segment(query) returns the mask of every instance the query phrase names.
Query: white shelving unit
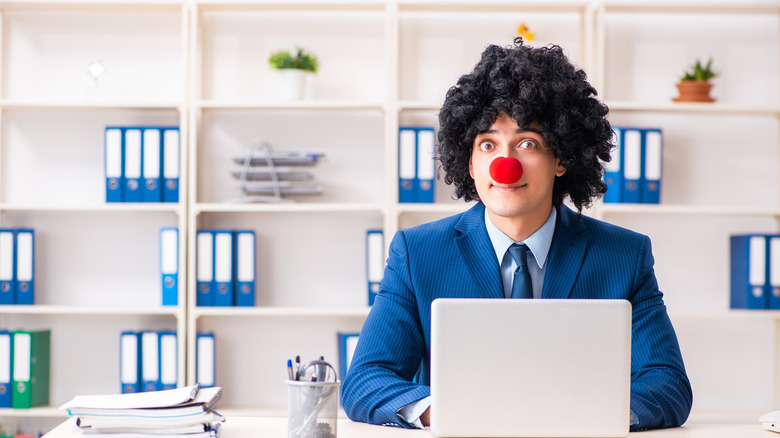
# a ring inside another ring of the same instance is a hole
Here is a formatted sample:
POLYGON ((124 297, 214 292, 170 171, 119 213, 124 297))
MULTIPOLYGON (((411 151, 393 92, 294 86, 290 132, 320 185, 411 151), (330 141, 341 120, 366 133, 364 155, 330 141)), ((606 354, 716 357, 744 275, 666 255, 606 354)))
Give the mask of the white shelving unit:
MULTIPOLYGON (((385 2, 240 2, 197 1, 192 4, 192 36, 191 145, 189 210, 190 248, 195 248, 194 229, 253 229, 257 237, 256 308, 204 308, 195 306, 195 270, 188 271, 189 333, 215 332, 217 353, 216 365, 217 381, 224 391, 221 409, 233 415, 285 414, 286 359, 300 355, 305 361, 324 355, 329 361, 337 361, 337 331, 358 331, 366 315, 365 230, 385 228, 392 190, 387 186, 394 174, 387 169, 388 121, 389 44, 392 25, 385 2), (242 155, 254 140, 267 141, 274 150, 324 152, 325 159, 310 171, 324 191, 321 196, 304 198, 294 204, 247 204, 224 202, 238 197, 238 183, 230 175, 233 156, 242 155), (307 99, 299 102, 274 101, 274 77, 266 62, 271 52, 298 47, 317 53, 321 61, 320 71, 308 80, 307 99)), ((189 337, 188 372, 190 383, 195 381, 195 338, 189 337)), ((189 252, 189 266, 195 266, 195 252, 189 252)))
POLYGON ((0 4, 0 226, 31 226, 36 229, 36 306, 0 306, 0 327, 52 328, 52 406, 24 411, 0 409, 0 424, 35 425, 62 420, 56 407, 78 393, 107 393, 118 389, 118 334, 123 329, 176 329, 179 334, 179 382, 195 382, 195 333, 215 332, 217 382, 225 391, 219 408, 230 415, 285 415, 285 359, 292 357, 337 359, 336 333, 359 330, 368 312, 365 272, 365 232, 383 228, 386 246, 397 230, 463 211, 471 206, 451 199, 452 188, 437 181, 435 204, 397 203, 398 127, 408 125, 433 126, 446 90, 474 66, 487 43, 510 44, 518 24, 525 22, 538 35, 531 45, 559 44, 589 75, 617 125, 658 126, 664 130, 664 177, 661 205, 595 205, 586 213, 649 235, 653 241, 657 275, 676 327, 693 385, 696 412, 759 412, 780 408, 780 333, 778 312, 735 312, 728 309, 728 235, 741 232, 777 230, 780 216, 780 8, 774 0, 749 3, 695 0, 681 2, 474 0, 10 0, 0 4), (180 202, 176 204, 105 205, 102 130, 106 125, 163 124, 181 126, 180 202), (202 308, 195 305, 195 232, 205 228, 250 229, 257 233, 256 306, 251 308, 202 308), (261 138, 276 150, 324 152, 325 160, 312 170, 324 193, 292 204, 251 204, 230 202, 239 196, 237 182, 230 175, 233 158, 261 138), (306 100, 291 102, 274 101, 274 76, 266 61, 272 50, 304 48, 319 55, 322 70, 309 81, 306 100), (723 74, 716 81, 714 104, 672 104, 677 75, 696 58, 710 56, 723 74), (159 306, 158 231, 163 225, 180 227, 180 305, 170 309, 159 306), (98 89, 92 88, 86 66, 100 60, 107 69, 98 89))
MULTIPOLYGON (((162 307, 159 265, 159 228, 177 226, 186 237, 186 192, 182 191, 180 204, 105 204, 103 162, 103 136, 106 125, 178 125, 183 128, 182 145, 187 146, 187 7, 180 1, 12 1, 0 1, 0 227, 25 226, 35 229, 35 306, 0 306, 0 328, 52 330, 50 406, 25 410, 0 408, 0 427, 5 432, 42 433, 63 420, 65 413, 56 408, 77 394, 119 392, 119 335, 122 330, 175 330, 179 336, 178 379, 185 382, 186 312, 184 282, 180 286, 178 306, 162 307), (96 85, 87 68, 96 61, 106 68, 96 85)), ((186 188, 187 148, 182 146, 180 183, 186 188)), ((179 245, 180 271, 186 270, 185 237, 179 245)))
POLYGON ((633 2, 608 0, 597 4, 595 15, 596 83, 610 110, 610 120, 615 125, 661 127, 664 134, 664 174, 661 205, 596 204, 593 215, 649 235, 652 239, 658 280, 675 325, 694 392, 694 412, 743 411, 760 413, 780 408, 780 332, 778 312, 729 311, 729 235, 751 232, 777 232, 780 215, 780 155, 780 26, 780 4, 767 1, 735 2, 633 2), (697 59, 707 60, 711 56, 720 75, 712 92, 718 101, 711 104, 673 103, 671 99, 677 95, 674 84, 685 69, 697 59))

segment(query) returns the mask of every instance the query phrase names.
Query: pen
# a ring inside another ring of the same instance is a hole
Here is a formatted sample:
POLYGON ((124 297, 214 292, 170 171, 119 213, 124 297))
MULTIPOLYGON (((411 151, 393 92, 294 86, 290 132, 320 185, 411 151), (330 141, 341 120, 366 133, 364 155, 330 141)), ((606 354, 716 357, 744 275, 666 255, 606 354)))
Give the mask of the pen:
POLYGON ((289 380, 294 380, 293 373, 292 362, 289 358, 287 361, 287 366, 288 376, 289 380))
POLYGON ((300 379, 301 365, 300 360, 300 356, 298 355, 296 355, 295 364, 296 362, 295 375, 295 380, 299 380, 300 379))

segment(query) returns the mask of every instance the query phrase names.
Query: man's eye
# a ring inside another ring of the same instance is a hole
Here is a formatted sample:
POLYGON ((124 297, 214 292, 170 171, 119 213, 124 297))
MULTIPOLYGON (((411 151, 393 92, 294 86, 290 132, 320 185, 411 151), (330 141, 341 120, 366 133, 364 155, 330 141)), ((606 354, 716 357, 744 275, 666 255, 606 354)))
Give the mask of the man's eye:
POLYGON ((479 146, 480 150, 487 151, 491 151, 495 149, 495 145, 492 142, 488 141, 484 141, 479 144, 479 146))
POLYGON ((530 150, 535 150, 540 149, 540 147, 539 143, 534 140, 524 140, 517 146, 521 149, 530 150))

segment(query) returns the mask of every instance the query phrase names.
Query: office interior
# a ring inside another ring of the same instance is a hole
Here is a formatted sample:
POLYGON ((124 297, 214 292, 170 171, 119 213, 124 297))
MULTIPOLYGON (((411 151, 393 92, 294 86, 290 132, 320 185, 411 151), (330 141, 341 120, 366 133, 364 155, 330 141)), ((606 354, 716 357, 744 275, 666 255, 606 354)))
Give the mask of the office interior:
POLYGON ((366 271, 366 232, 383 229, 385 249, 396 231, 463 211, 471 205, 452 199, 452 188, 436 180, 434 203, 399 203, 398 131, 401 126, 436 127, 436 115, 447 88, 472 67, 487 44, 509 45, 522 23, 535 33, 530 45, 558 44, 589 76, 615 125, 660 128, 664 134, 660 204, 596 203, 583 213, 646 234, 652 239, 656 275, 677 334, 694 393, 693 419, 755 423, 760 414, 780 409, 780 312, 730 308, 730 236, 750 233, 777 234, 780 217, 780 5, 777 0, 592 1, 428 0, 313 0, 289 2, 259 0, 1 0, 0 17, 0 228, 25 227, 35 229, 35 305, 0 305, 0 329, 51 329, 50 405, 23 410, 0 408, 0 427, 32 434, 48 431, 66 418, 58 407, 76 395, 119 392, 119 334, 125 330, 165 330, 177 332, 177 384, 195 383, 196 333, 215 333, 215 383, 225 391, 219 409, 229 416, 284 416, 286 408, 285 361, 293 357, 339 359, 337 334, 358 332, 369 310, 366 271), (106 126, 179 126, 179 202, 167 203, 106 203, 104 133, 106 126), (255 306, 246 307, 196 306, 196 234, 201 228, 255 231, 255 306), (323 193, 286 202, 241 202, 234 159, 263 141, 278 151, 319 152, 325 158, 310 170, 323 193), (320 70, 307 78, 302 99, 280 101, 268 57, 274 51, 300 47, 318 55, 320 70), (678 77, 697 60, 711 59, 716 71, 712 103, 676 103, 678 77), (161 305, 159 231, 165 227, 179 228, 177 305, 161 305))

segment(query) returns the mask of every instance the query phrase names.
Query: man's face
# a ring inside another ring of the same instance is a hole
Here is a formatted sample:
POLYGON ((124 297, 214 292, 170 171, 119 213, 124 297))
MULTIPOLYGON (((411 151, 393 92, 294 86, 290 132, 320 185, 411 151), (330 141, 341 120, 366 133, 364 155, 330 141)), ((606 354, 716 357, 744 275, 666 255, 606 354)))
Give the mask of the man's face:
POLYGON ((475 138, 469 164, 469 170, 480 198, 490 213, 508 219, 530 216, 544 220, 549 214, 552 204, 554 177, 564 175, 565 169, 543 141, 539 124, 535 121, 525 128, 520 128, 515 120, 508 116, 502 114, 486 132, 480 134, 475 138), (522 177, 518 181, 507 184, 496 183, 490 174, 490 164, 498 157, 513 157, 521 162, 523 169, 522 177))

